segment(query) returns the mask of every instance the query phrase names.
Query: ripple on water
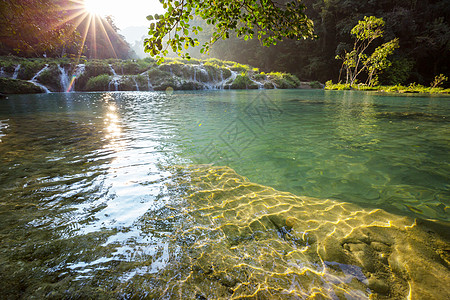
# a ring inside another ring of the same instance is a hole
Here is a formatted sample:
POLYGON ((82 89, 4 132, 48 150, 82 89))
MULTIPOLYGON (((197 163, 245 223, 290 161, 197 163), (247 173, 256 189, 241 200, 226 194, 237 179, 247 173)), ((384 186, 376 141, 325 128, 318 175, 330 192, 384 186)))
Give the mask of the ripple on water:
POLYGON ((445 249, 448 244, 448 232, 448 226, 397 216, 378 209, 364 209, 349 203, 296 196, 252 183, 226 167, 196 166, 177 170, 182 174, 177 184, 188 186, 187 196, 177 205, 158 212, 150 212, 144 216, 145 229, 168 228, 168 253, 177 253, 159 273, 148 275, 136 270, 136 275, 127 286, 132 294, 140 292, 142 282, 154 282, 148 295, 164 298, 244 298, 283 299, 287 297, 352 298, 403 299, 410 294, 412 298, 440 299, 450 296, 447 286, 450 273, 448 269, 449 256, 445 249))

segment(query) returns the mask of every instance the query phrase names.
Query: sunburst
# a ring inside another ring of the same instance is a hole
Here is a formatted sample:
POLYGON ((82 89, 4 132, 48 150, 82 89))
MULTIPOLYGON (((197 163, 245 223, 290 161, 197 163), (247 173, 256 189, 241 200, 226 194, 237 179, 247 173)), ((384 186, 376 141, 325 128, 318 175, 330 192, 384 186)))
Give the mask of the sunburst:
MULTIPOLYGON (((101 34, 103 38, 105 38, 115 58, 117 58, 116 52, 110 39, 106 31, 114 31, 110 23, 103 18, 101 14, 101 6, 95 5, 95 3, 99 1, 89 0, 71 0, 68 6, 63 8, 67 12, 66 16, 59 25, 70 22, 74 25, 74 30, 79 29, 82 39, 76 60, 77 65, 79 62, 89 34, 93 40, 93 47, 91 55, 95 59, 97 55, 97 34, 101 34)), ((73 84, 69 84, 69 91, 73 84)), ((76 80, 73 76, 72 81, 76 80)))

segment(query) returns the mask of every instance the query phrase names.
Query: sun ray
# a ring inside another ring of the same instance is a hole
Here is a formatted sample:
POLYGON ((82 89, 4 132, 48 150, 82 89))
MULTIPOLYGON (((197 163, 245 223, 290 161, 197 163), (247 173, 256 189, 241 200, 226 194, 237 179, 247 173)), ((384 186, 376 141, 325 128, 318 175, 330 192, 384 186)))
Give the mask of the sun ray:
POLYGON ((82 54, 82 51, 84 47, 87 37, 91 22, 92 18, 92 16, 91 15, 87 15, 87 23, 84 34, 83 33, 82 43, 80 47, 79 53, 78 54, 77 61, 78 63, 80 59, 82 54))
POLYGON ((105 20, 102 18, 101 17, 99 24, 100 28, 103 32, 110 46, 112 51, 113 51, 114 57, 117 58, 117 56, 116 52, 114 48, 107 32, 105 28, 103 23, 105 22, 107 26, 109 26, 112 31, 113 29, 109 23, 105 20))
POLYGON ((96 25, 96 21, 98 17, 97 15, 91 15, 92 19, 92 29, 91 34, 92 32, 93 46, 93 54, 94 58, 97 58, 97 38, 96 33, 97 29, 96 25))

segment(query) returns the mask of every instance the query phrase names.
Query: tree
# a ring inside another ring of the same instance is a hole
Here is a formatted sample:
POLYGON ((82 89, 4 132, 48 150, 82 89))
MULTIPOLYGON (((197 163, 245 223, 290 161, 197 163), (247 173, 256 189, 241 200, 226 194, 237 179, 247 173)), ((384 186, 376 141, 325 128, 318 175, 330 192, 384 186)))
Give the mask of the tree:
POLYGON ((40 56, 44 54, 51 56, 57 56, 69 49, 76 48, 74 46, 80 43, 81 39, 73 24, 67 22, 63 22, 64 16, 64 11, 62 7, 62 0, 2 0, 0 4, 0 54, 9 54, 13 52, 19 55, 26 56, 40 56))
POLYGON ((163 0, 163 7, 168 11, 163 15, 148 16, 151 22, 149 30, 149 37, 145 41, 145 51, 162 60, 162 55, 168 55, 168 47, 181 56, 189 58, 189 54, 181 52, 185 49, 199 45, 198 39, 190 36, 192 34, 196 35, 203 29, 199 26, 190 26, 195 14, 216 27, 211 39, 202 45, 201 53, 208 52, 211 45, 220 39, 227 39, 234 30, 236 35, 245 39, 251 39, 256 35, 263 45, 272 45, 285 38, 297 39, 314 37, 313 28, 313 22, 304 14, 305 6, 298 0, 290 0, 278 2, 271 0, 262 0, 258 1, 250 0, 163 0), (163 48, 163 40, 166 36, 168 39, 166 44, 163 48))
POLYGON ((346 70, 346 83, 352 85, 356 82, 358 76, 365 70, 368 74, 366 83, 372 85, 378 82, 378 73, 391 65, 391 64, 386 57, 393 53, 395 49, 399 47, 398 39, 396 38, 376 48, 372 54, 369 57, 366 52, 375 39, 383 37, 385 23, 382 18, 377 18, 373 16, 365 16, 363 20, 358 22, 358 24, 351 30, 351 34, 356 37, 355 39, 352 51, 348 52, 341 56, 337 55, 335 59, 339 59, 343 60, 342 68, 346 70))

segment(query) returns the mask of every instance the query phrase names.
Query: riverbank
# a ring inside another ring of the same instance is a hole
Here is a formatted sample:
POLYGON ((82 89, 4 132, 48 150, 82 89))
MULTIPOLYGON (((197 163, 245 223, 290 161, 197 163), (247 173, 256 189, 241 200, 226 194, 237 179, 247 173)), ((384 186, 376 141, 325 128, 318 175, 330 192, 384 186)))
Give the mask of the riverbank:
POLYGON ((222 61, 217 59, 199 60, 168 59, 162 64, 158 65, 155 60, 149 58, 138 60, 121 60, 117 59, 97 60, 87 60, 76 62, 66 59, 51 59, 47 58, 31 59, 9 56, 0 58, 0 92, 6 94, 55 92, 118 91, 163 91, 167 89, 180 90, 235 89, 281 89, 304 88, 322 88, 317 82, 302 82, 294 75, 287 73, 275 72, 265 73, 256 68, 230 61, 222 61))
POLYGON ((428 87, 414 83, 407 86, 400 85, 388 86, 378 85, 380 86, 369 86, 362 84, 353 85, 347 84, 337 83, 335 84, 330 81, 328 81, 325 86, 325 90, 350 90, 367 91, 371 91, 391 93, 401 93, 405 94, 410 93, 438 94, 450 94, 450 89, 446 89, 439 87, 428 87))

